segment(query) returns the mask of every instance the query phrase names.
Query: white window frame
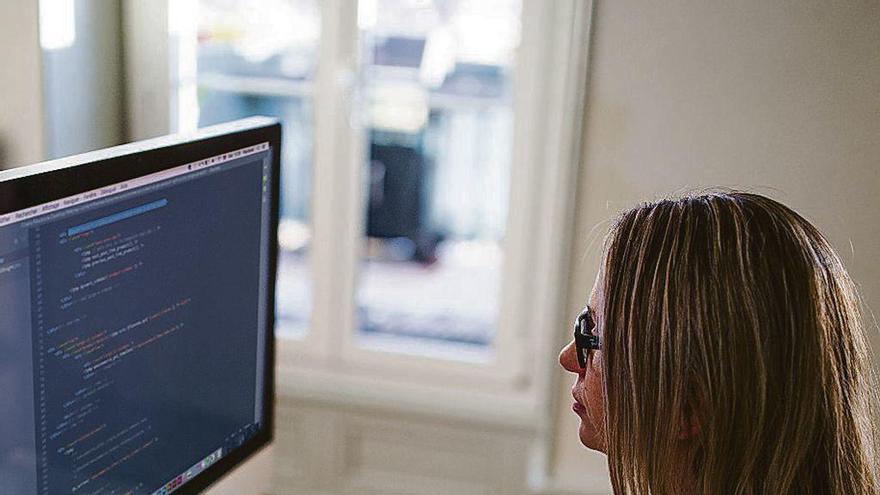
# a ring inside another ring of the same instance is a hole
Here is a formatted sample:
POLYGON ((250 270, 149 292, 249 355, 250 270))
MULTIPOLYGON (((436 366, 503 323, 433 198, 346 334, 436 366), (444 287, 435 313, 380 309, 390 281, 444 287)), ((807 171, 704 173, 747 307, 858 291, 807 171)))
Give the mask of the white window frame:
MULTIPOLYGON (((477 363, 364 349, 356 344, 355 290, 363 243, 364 194, 363 184, 365 137, 358 110, 358 27, 355 0, 318 0, 321 8, 321 37, 318 68, 313 86, 314 132, 312 202, 312 238, 309 250, 313 300, 310 331, 303 339, 279 339, 277 353, 279 393, 318 400, 397 406, 406 410, 427 411, 465 418, 477 415, 513 425, 544 430, 552 424, 557 383, 555 357, 559 345, 568 337, 568 316, 564 313, 574 205, 574 187, 580 155, 592 2, 579 0, 523 0, 521 40, 514 67, 514 140, 498 325, 490 363, 477 363)), ((179 65, 172 57, 190 50, 169 34, 169 1, 125 0, 124 11, 129 138, 139 139, 182 130, 172 110, 179 106, 179 65), (167 119, 157 115, 154 108, 169 108, 167 119)))

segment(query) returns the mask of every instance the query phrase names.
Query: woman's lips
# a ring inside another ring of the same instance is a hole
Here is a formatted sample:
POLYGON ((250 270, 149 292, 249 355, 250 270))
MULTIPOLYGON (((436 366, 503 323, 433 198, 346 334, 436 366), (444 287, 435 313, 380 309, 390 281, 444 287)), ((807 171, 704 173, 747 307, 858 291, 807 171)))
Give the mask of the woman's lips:
POLYGON ((585 413, 586 413, 586 409, 584 405, 580 402, 574 394, 572 394, 574 399, 574 401, 572 405, 572 409, 576 414, 581 415, 585 413))

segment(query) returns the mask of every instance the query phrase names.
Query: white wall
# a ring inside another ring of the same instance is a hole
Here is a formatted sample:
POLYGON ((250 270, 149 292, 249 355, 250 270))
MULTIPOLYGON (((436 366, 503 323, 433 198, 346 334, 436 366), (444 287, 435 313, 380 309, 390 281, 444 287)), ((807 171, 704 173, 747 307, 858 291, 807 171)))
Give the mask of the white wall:
POLYGON ((76 37, 72 46, 42 53, 39 36, 39 2, 32 0, 6 0, 0 3, 0 60, 3 68, 0 72, 0 168, 16 166, 119 144, 123 138, 123 121, 120 22, 119 5, 97 0, 80 0, 76 2, 76 37))
POLYGON ((116 2, 107 2, 103 0, 76 0, 75 5, 75 27, 76 37, 72 46, 43 52, 43 82, 46 118, 46 158, 56 158, 121 144, 124 138, 122 47, 120 5, 116 2))
MULTIPOLYGON (((584 257, 592 229, 624 207, 686 188, 718 185, 748 188, 773 197, 801 212, 824 232, 842 255, 849 272, 861 286, 866 303, 880 316, 880 3, 869 1, 836 2, 743 0, 738 2, 601 0, 597 6, 583 168, 579 177, 575 243, 572 253, 569 313, 574 315, 584 304, 596 273, 598 244, 584 257)), ((577 422, 563 406, 557 433, 556 472, 561 485, 602 493, 602 483, 584 482, 590 476, 605 476, 604 458, 584 451, 576 441, 577 422)), ((564 378, 558 401, 568 404, 571 379, 564 378)), ((880 352, 876 326, 873 341, 880 352)), ((597 234, 604 234, 606 225, 599 225, 597 234)))
POLYGON ((140 140, 163 135, 172 132, 171 119, 171 55, 169 28, 169 0, 122 0, 122 25, 123 39, 127 125, 127 132, 129 140, 140 140))
POLYGON ((41 64, 38 22, 38 3, 33 0, 3 0, 0 4, 0 82, 0 168, 26 164, 41 160, 43 156, 43 111, 41 79, 41 64))

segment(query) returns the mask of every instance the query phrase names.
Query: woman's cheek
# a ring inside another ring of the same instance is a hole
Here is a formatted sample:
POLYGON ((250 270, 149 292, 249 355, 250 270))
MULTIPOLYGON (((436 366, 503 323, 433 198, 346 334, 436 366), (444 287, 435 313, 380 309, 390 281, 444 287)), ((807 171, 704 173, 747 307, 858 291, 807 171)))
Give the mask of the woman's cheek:
POLYGON ((591 368, 587 374, 585 381, 585 398, 586 402, 585 406, 591 423, 589 426, 594 437, 591 443, 594 443, 589 447, 605 452, 605 409, 604 390, 600 363, 595 362, 591 364, 591 368))

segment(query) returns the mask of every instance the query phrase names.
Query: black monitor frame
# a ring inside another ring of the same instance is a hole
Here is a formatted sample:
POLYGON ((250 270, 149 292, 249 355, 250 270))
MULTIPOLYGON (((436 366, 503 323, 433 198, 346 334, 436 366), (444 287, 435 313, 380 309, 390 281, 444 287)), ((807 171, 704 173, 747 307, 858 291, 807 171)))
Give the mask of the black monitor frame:
POLYGON ((272 149, 272 165, 268 297, 266 316, 266 355, 264 377, 263 429, 235 451, 229 453, 173 493, 181 495, 193 495, 198 494, 271 443, 274 437, 275 363, 275 339, 274 335, 276 278, 278 246, 277 237, 280 185, 281 126, 275 118, 254 117, 202 129, 195 133, 166 136, 0 172, 0 215, 6 214, 179 166, 213 156, 258 144, 268 142, 272 149))

